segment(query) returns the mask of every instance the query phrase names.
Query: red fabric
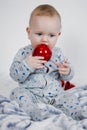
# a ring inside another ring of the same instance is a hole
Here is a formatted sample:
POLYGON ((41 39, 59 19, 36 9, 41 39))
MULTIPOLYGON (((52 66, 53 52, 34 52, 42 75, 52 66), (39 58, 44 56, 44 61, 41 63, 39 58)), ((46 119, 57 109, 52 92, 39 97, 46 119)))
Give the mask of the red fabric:
POLYGON ((67 90, 72 88, 76 86, 68 81, 65 82, 64 80, 61 80, 62 87, 64 87, 64 90, 67 90))

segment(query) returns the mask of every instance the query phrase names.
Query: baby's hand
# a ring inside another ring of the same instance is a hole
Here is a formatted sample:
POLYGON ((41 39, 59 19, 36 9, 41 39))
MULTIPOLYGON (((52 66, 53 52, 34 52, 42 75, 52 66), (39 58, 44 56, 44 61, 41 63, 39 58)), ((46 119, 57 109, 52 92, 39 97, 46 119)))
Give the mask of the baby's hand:
POLYGON ((44 60, 43 61, 44 57, 39 56, 35 56, 29 55, 28 58, 29 64, 33 69, 37 69, 42 68, 44 67, 44 63, 48 62, 44 60))
POLYGON ((60 74, 64 75, 68 75, 70 72, 70 66, 68 62, 66 61, 62 62, 64 63, 57 63, 59 62, 54 63, 58 66, 58 70, 60 74))

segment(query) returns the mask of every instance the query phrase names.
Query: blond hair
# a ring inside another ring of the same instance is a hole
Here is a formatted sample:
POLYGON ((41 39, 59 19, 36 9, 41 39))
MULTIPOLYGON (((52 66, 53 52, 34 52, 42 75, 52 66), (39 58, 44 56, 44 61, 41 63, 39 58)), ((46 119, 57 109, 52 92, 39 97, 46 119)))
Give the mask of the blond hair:
POLYGON ((35 16, 50 16, 50 17, 54 16, 58 16, 58 17, 60 21, 60 26, 61 24, 61 17, 59 13, 53 6, 46 4, 42 5, 37 6, 33 11, 32 11, 29 22, 29 25, 31 25, 32 18, 35 16))

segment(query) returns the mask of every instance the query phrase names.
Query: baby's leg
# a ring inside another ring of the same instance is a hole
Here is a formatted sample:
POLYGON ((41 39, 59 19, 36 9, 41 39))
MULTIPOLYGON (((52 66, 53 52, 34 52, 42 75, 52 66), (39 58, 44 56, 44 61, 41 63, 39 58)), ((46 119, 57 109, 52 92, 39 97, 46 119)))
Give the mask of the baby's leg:
POLYGON ((47 111, 43 109, 43 110, 39 108, 39 106, 37 104, 37 100, 35 96, 30 92, 29 91, 29 90, 24 88, 18 87, 19 88, 15 88, 12 92, 10 96, 11 99, 16 101, 17 103, 18 101, 19 106, 30 116, 32 120, 42 120, 48 117, 48 115, 47 111))
POLYGON ((77 98, 73 95, 73 96, 69 94, 63 94, 65 95, 61 95, 58 100, 57 102, 57 106, 56 107, 61 109, 64 113, 72 117, 73 117, 73 118, 78 120, 78 119, 82 117, 79 116, 80 110, 81 112, 81 107, 79 106, 79 102, 77 98))
POLYGON ((82 118, 87 118, 87 85, 83 85, 85 86, 80 86, 75 88, 74 91, 74 93, 78 99, 80 107, 81 107, 80 116, 81 114, 82 118))
POLYGON ((84 87, 76 88, 72 90, 68 91, 66 91, 59 96, 57 103, 57 107, 58 107, 64 111, 67 115, 69 115, 75 119, 78 120, 85 118, 87 118, 87 86, 84 87))
POLYGON ((79 91, 79 94, 78 99, 79 97, 80 104, 82 108, 81 114, 82 114, 84 118, 87 118, 87 85, 81 87, 80 88, 78 91, 79 91))

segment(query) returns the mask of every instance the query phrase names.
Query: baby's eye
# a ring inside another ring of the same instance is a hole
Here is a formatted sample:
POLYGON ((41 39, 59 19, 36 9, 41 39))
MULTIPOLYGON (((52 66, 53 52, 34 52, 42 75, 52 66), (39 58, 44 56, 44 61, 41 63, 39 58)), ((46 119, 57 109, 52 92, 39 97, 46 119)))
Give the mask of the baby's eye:
POLYGON ((43 34, 41 33, 35 33, 39 36, 41 36, 43 34))
POLYGON ((48 35, 51 37, 52 37, 56 36, 53 34, 48 35))

